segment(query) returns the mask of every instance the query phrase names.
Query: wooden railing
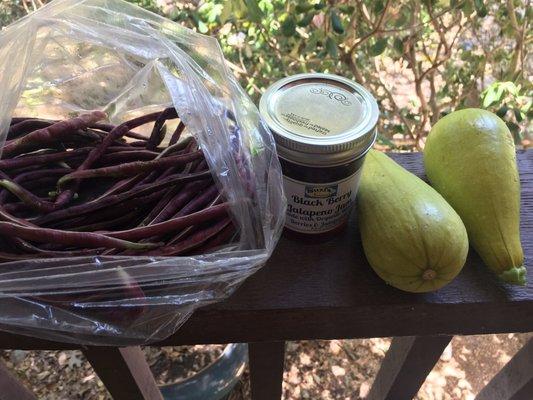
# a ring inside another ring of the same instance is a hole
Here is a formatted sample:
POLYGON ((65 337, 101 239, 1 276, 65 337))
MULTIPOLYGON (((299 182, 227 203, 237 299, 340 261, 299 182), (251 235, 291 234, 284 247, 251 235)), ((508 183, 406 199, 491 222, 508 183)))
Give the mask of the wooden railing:
MULTIPOLYGON (((435 293, 413 295, 401 292, 385 285, 371 270, 364 257, 354 221, 339 238, 319 244, 308 244, 282 238, 271 260, 226 301, 197 311, 178 332, 153 346, 220 343, 248 343, 253 400, 272 400, 281 398, 285 340, 395 337, 367 399, 412 399, 454 335, 524 332, 533 332, 533 179, 533 151, 521 151, 518 156, 522 187, 522 238, 528 269, 528 287, 511 287, 496 280, 485 268, 477 255, 472 251, 462 272, 451 284, 435 293)), ((162 399, 140 348, 96 348, 48 341, 0 332, 0 349, 82 349, 115 400, 162 399)), ((533 342, 529 341, 478 395, 477 400, 533 400, 533 342)), ((4 369, 0 369, 0 400, 31 399, 33 395, 23 387, 4 369)), ((423 173, 420 154, 393 154, 393 158, 408 169, 422 177, 423 173)))

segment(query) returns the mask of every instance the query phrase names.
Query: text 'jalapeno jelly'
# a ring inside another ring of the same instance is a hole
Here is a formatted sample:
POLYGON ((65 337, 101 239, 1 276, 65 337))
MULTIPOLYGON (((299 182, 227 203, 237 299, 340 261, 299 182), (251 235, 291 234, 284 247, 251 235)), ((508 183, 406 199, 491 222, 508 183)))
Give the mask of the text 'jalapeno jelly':
POLYGON ((274 135, 284 177, 284 186, 287 202, 286 228, 302 234, 324 234, 336 232, 344 226, 355 202, 364 156, 374 143, 379 112, 376 100, 364 87, 348 79, 335 75, 314 73, 296 75, 280 80, 267 89, 260 101, 260 112, 274 135))

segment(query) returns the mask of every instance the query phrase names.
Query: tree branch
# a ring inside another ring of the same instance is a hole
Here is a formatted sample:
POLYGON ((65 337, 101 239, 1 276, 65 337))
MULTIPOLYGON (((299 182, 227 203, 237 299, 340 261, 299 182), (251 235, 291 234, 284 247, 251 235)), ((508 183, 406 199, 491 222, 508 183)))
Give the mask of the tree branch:
POLYGON ((517 74, 522 74, 523 72, 521 66, 523 59, 524 33, 526 32, 519 25, 516 17, 514 4, 512 0, 507 0, 506 5, 508 13, 510 23, 514 31, 515 35, 515 44, 514 51, 512 56, 511 61, 507 75, 515 76, 517 74))
POLYGON ((443 54, 443 58, 437 61, 437 57, 430 68, 422 72, 420 76, 419 77, 420 80, 423 80, 426 76, 428 74, 434 71, 443 64, 450 59, 451 55, 451 50, 453 47, 459 35, 459 34, 462 30, 462 26, 460 23, 456 32, 451 42, 451 44, 447 45, 446 45, 449 50, 447 51, 443 54))
POLYGON ((351 57, 357 48, 358 47, 367 40, 379 31, 382 24, 384 20, 384 18, 387 13, 391 0, 387 0, 385 4, 381 14, 375 23, 373 23, 372 30, 366 34, 362 36, 359 40, 354 43, 349 50, 348 53, 351 57))
POLYGON ((436 100, 435 71, 434 69, 428 76, 429 85, 430 89, 430 95, 428 103, 431 109, 431 125, 435 124, 438 120, 440 116, 440 109, 438 104, 436 100))
MULTIPOLYGON (((395 33, 407 31, 411 30, 412 28, 410 25, 409 27, 401 28, 382 29, 378 32, 383 33, 395 33)), ((449 8, 444 10, 440 13, 434 16, 434 18, 439 18, 448 13, 456 8, 458 8, 465 2, 463 1, 454 6, 456 7, 454 8, 449 8)), ((422 22, 420 23, 415 26, 416 29, 421 28, 431 23, 432 23, 433 19, 428 20, 430 21, 422 22)))
POLYGON ((374 80, 367 82, 371 85, 375 86, 374 89, 376 92, 378 88, 381 88, 385 94, 391 106, 393 112, 404 125, 407 131, 409 136, 414 140, 415 139, 414 128, 412 123, 401 113, 401 109, 398 105, 392 93, 381 79, 380 73, 379 73, 381 69, 378 64, 378 60, 375 58, 374 65, 376 72, 375 76, 378 76, 377 82, 374 80))

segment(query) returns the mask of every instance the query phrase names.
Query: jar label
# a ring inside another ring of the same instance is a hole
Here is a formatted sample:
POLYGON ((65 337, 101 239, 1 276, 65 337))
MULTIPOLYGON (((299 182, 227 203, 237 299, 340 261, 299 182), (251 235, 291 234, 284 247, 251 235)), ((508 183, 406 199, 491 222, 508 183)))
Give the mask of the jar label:
POLYGON ((339 226, 345 222, 354 204, 360 179, 361 167, 356 173, 342 180, 329 183, 312 183, 295 180, 284 175, 284 188, 287 199, 287 212, 285 226, 294 231, 311 234, 327 232, 339 226))

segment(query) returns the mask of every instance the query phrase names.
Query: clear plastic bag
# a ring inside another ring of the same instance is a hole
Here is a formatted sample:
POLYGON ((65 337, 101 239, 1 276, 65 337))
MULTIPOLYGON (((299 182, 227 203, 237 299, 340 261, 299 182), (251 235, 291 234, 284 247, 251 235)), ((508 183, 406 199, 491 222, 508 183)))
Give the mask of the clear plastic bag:
POLYGON ((134 116, 159 110, 173 104, 189 131, 200 144, 217 183, 233 206, 231 214, 240 233, 238 242, 210 254, 189 257, 97 256, 62 259, 36 259, 0 264, 0 329, 54 340, 101 345, 127 345, 159 340, 173 333, 198 307, 224 299, 236 289, 238 285, 266 262, 280 236, 285 210, 280 168, 272 136, 260 118, 257 109, 228 71, 217 41, 189 30, 173 22, 120 0, 56 0, 7 28, 0 35, 0 140, 3 147, 12 116, 31 116, 45 118, 67 117, 91 110, 104 110, 112 123, 119 123, 134 116), (108 299, 101 293, 114 293, 108 299))

